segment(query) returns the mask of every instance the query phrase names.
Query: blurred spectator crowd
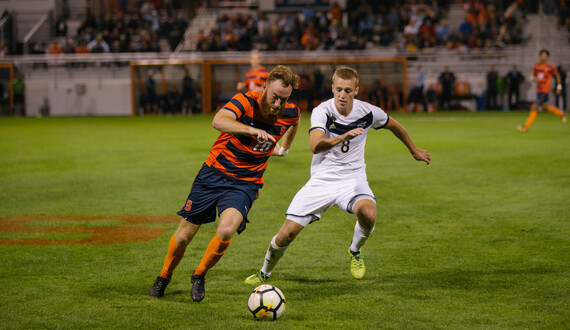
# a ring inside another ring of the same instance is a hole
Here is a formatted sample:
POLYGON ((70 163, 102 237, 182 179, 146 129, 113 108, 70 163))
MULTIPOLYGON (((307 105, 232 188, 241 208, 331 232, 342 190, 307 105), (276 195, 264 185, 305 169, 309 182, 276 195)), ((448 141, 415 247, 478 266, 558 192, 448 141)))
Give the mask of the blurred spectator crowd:
MULTIPOLYGON (((370 46, 394 46, 395 34, 402 31, 409 20, 412 6, 415 1, 384 1, 362 0, 347 0, 346 9, 342 9, 338 2, 333 2, 328 10, 317 10, 308 5, 300 12, 280 13, 269 15, 263 13, 253 14, 236 13, 232 14, 223 14, 218 17, 215 27, 208 31, 201 31, 198 35, 196 41, 196 51, 220 51, 231 50, 244 51, 255 49, 268 51, 285 50, 345 50, 364 49, 370 46)), ((433 1, 429 8, 433 8, 437 12, 444 10, 447 6, 448 1, 433 1)))
POLYGON ((464 0, 465 20, 456 26, 449 26, 447 18, 449 6, 453 1, 448 0, 432 1, 428 0, 388 1, 358 0, 348 0, 344 10, 334 1, 328 10, 316 10, 309 6, 298 12, 267 14, 236 13, 220 15, 214 27, 209 31, 200 31, 196 40, 196 51, 223 51, 228 50, 245 51, 253 49, 266 50, 349 50, 380 46, 404 47, 410 51, 439 46, 450 48, 468 48, 501 47, 511 44, 520 44, 524 38, 523 28, 526 12, 526 8, 523 0, 464 0), (403 34, 402 43, 397 38, 403 34))
MULTIPOLYGON (((410 0, 403 1, 347 0, 344 10, 337 2, 332 1, 328 9, 315 9, 308 5, 303 10, 267 13, 251 11, 231 11, 220 14, 213 28, 208 31, 199 31, 195 39, 196 51, 248 51, 254 49, 265 51, 290 50, 351 50, 378 47, 395 47, 412 51, 435 47, 444 47, 455 49, 489 48, 521 43, 525 39, 524 26, 527 11, 537 12, 536 1, 512 0, 410 0), (463 21, 449 24, 448 13, 450 3, 463 3, 465 14, 463 21)), ((56 38, 51 41, 41 41, 29 46, 28 53, 34 54, 49 53, 160 52, 159 40, 165 40, 162 50, 174 50, 183 39, 190 22, 188 11, 175 10, 172 5, 181 1, 165 0, 140 0, 134 10, 121 10, 98 17, 88 13, 76 31, 70 31, 66 19, 60 16, 55 23, 56 38)), ((545 0, 544 9, 557 14, 558 28, 568 29, 570 43, 570 0, 545 0)), ((14 54, 18 52, 7 45, 0 45, 0 54, 14 54)), ((208 1, 201 1, 202 6, 214 6, 208 1)))
POLYGON ((511 44, 520 44, 524 38, 523 24, 526 18, 526 11, 522 0, 499 1, 483 0, 469 0, 464 2, 465 17, 458 26, 450 26, 444 16, 428 7, 423 11, 417 10, 413 13, 404 29, 407 49, 412 51, 437 46, 444 46, 450 49, 466 49, 500 47, 511 44))
MULTIPOLYGON (((166 8, 166 0, 146 0, 141 2, 139 7, 133 11, 124 13, 120 11, 112 14, 108 12, 104 17, 98 18, 89 12, 81 22, 76 31, 70 31, 67 20, 63 17, 56 18, 55 27, 55 38, 50 41, 39 41, 29 46, 28 54, 39 54, 105 53, 138 52, 160 52, 159 39, 165 39, 171 52, 184 38, 184 33, 189 25, 188 15, 183 11, 179 11, 175 14, 172 8, 166 8)), ((9 54, 10 50, 6 47, 2 47, 4 54, 9 54)))

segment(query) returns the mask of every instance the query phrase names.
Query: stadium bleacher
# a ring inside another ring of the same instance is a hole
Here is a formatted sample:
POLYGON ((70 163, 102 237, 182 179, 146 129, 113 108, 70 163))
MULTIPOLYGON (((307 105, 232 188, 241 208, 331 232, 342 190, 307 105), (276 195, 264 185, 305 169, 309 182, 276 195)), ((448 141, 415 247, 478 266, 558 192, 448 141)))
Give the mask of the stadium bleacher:
MULTIPOLYGON (((375 1, 341 1, 340 13, 325 7, 306 7, 296 10, 277 8, 264 11, 252 1, 203 1, 200 8, 182 7, 178 1, 109 1, 108 7, 88 7, 87 2, 73 1, 65 8, 58 8, 53 1, 45 0, 54 5, 51 17, 34 36, 23 42, 35 24, 15 25, 13 17, 23 16, 9 8, 0 8, 4 14, 0 22, 2 63, 11 63, 15 69, 23 72, 28 90, 33 89, 26 97, 27 115, 38 113, 47 96, 55 115, 111 114, 128 115, 132 113, 132 73, 125 64, 131 61, 178 61, 235 60, 241 72, 246 66, 249 49, 260 49, 267 61, 277 61, 281 58, 342 57, 407 58, 406 86, 412 86, 416 78, 416 63, 421 62, 426 73, 426 85, 434 83, 445 64, 469 87, 469 93, 473 98, 462 103, 466 109, 475 110, 474 98, 485 91, 485 72, 494 64, 502 76, 515 63, 526 76, 536 59, 539 48, 552 48, 551 62, 568 67, 570 63, 570 50, 568 36, 569 17, 566 4, 536 8, 526 2, 523 8, 515 1, 493 1, 494 6, 482 1, 390 1, 379 3, 375 1), (78 45, 87 46, 99 34, 106 46, 88 47, 91 54, 79 54, 78 45), (472 37, 461 37, 453 32, 464 28, 464 20, 471 23, 472 37), (49 46, 55 38, 62 48, 49 55, 49 46), (60 104, 67 97, 67 104, 60 104), (111 97, 102 97, 108 92, 111 97)), ((199 66, 191 72, 198 89, 203 77, 199 66)), ((532 89, 528 81, 522 87, 524 98, 532 98, 532 89)), ((225 70, 233 73, 234 68, 228 66, 225 70)), ((9 90, 9 83, 4 80, 4 86, 9 90)), ((401 96, 409 91, 399 90, 401 96)))

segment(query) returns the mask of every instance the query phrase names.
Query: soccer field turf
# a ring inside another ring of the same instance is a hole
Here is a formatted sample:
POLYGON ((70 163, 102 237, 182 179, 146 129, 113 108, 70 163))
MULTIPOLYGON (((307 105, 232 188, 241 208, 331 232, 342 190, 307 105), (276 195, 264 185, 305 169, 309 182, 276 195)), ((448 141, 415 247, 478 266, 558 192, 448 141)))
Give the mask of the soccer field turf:
MULTIPOLYGON (((416 162, 389 130, 369 131, 366 158, 369 183, 379 203, 376 230, 363 248, 367 270, 364 280, 354 280, 350 274, 347 251, 353 232, 355 217, 333 208, 299 235, 275 269, 270 282, 282 290, 288 301, 283 318, 271 325, 276 328, 412 328, 568 328, 570 321, 570 223, 570 126, 561 124, 559 118, 542 112, 528 134, 519 133, 515 126, 524 122, 527 112, 487 113, 390 114, 407 128, 418 147, 430 150, 432 165, 416 162)), ((183 205, 194 178, 218 134, 211 126, 212 116, 160 117, 0 118, 0 275, 2 279, 0 328, 267 328, 267 324, 254 321, 247 310, 247 298, 252 288, 242 281, 260 268, 270 239, 284 222, 284 212, 295 193, 308 180, 311 155, 308 145, 309 114, 302 114, 302 125, 289 156, 270 160, 263 188, 251 211, 247 231, 235 236, 224 258, 207 274, 206 299, 198 304, 190 300, 190 277, 215 231, 216 223, 204 225, 189 247, 162 300, 148 297, 148 292, 163 263, 170 237, 178 226, 175 214, 183 205)))

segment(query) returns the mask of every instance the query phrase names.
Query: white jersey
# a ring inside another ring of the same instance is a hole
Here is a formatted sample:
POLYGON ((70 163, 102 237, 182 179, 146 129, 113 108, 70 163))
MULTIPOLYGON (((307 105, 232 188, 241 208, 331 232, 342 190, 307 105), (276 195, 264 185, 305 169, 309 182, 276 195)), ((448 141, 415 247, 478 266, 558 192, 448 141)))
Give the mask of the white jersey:
POLYGON ((334 178, 365 174, 365 163, 364 156, 367 132, 370 128, 379 129, 385 127, 389 120, 388 115, 380 108, 369 103, 354 99, 352 110, 347 117, 340 114, 336 108, 334 98, 323 102, 313 110, 311 117, 311 130, 316 129, 322 129, 325 133, 325 138, 329 138, 338 136, 358 127, 365 129, 364 133, 350 140, 346 140, 327 151, 313 155, 311 167, 311 178, 334 178))

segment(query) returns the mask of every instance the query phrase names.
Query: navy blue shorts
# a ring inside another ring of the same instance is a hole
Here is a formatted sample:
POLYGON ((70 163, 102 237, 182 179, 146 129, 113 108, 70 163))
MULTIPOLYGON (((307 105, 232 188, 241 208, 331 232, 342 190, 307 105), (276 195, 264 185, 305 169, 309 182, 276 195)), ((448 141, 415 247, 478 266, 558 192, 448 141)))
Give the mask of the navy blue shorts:
POLYGON ((204 164, 196 177, 184 207, 176 213, 193 224, 199 225, 215 221, 216 217, 216 206, 218 210, 218 216, 226 209, 233 208, 237 209, 242 215, 244 220, 238 232, 244 231, 247 221, 247 215, 253 203, 258 196, 258 191, 260 186, 249 182, 230 178, 215 169, 204 164))
POLYGON ((546 102, 548 102, 549 94, 547 93, 537 92, 536 104, 541 105, 546 102))

